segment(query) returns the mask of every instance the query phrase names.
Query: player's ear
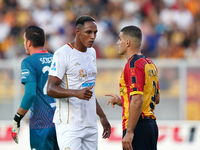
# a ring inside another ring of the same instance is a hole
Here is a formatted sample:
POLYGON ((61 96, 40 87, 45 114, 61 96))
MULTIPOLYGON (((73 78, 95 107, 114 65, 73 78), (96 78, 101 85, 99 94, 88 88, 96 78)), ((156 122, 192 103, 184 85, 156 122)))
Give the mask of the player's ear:
POLYGON ((131 43, 131 41, 130 40, 126 40, 126 44, 128 48, 129 47, 131 43))
POLYGON ((80 29, 78 27, 75 31, 77 36, 78 35, 80 34, 80 29))
POLYGON ((27 41, 27 45, 29 48, 32 44, 30 40, 27 41))

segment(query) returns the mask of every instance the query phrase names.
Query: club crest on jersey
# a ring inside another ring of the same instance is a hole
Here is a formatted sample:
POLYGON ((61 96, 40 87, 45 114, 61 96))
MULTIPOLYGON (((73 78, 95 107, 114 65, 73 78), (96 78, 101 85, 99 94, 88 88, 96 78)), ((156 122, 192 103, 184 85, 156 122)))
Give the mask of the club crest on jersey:
POLYGON ((26 78, 30 73, 31 72, 27 69, 23 69, 21 72, 21 79, 26 79, 26 78))
POLYGON ((79 80, 86 79, 87 79, 87 73, 85 69, 80 69, 79 72, 79 79, 78 77, 79 80))
POLYGON ((76 62, 75 65, 75 66, 82 65, 80 63, 76 62))
POLYGON ((56 62, 54 62, 51 69, 52 70, 56 71, 56 62))

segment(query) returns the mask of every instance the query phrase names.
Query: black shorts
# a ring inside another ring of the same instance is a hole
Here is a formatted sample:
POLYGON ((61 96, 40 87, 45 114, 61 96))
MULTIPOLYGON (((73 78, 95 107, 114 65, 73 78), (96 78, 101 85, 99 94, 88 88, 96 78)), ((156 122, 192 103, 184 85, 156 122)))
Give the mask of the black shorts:
MULTIPOLYGON (((136 126, 134 133, 134 137, 132 142, 133 150, 157 150, 158 131, 158 127, 156 121, 152 119, 148 118, 144 118, 146 119, 139 119, 139 120, 136 126)), ((124 137, 126 133, 126 128, 123 132, 123 137, 124 137)))

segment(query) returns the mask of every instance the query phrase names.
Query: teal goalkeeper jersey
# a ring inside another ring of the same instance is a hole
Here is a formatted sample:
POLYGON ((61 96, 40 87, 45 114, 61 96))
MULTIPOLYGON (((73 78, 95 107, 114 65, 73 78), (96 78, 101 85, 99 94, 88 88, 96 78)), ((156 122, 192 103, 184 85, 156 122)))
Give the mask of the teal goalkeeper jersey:
POLYGON ((39 129, 55 127, 52 121, 55 109, 55 103, 54 98, 48 96, 46 92, 46 90, 48 75, 49 70, 52 60, 53 55, 49 53, 45 50, 37 50, 35 53, 28 57, 23 60, 21 64, 21 83, 24 84, 28 82, 36 82, 36 96, 34 101, 30 109, 31 110, 30 119, 30 129, 39 129))

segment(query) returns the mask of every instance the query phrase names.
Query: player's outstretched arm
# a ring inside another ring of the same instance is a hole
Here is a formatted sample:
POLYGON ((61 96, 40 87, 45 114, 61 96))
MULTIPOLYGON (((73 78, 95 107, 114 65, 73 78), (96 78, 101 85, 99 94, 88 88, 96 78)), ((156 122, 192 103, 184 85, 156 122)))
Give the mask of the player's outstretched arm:
POLYGON ((107 119, 107 118, 99 104, 97 100, 96 98, 96 104, 97 114, 100 118, 100 121, 103 127, 102 139, 103 137, 105 139, 110 137, 111 132, 111 128, 110 124, 107 119))
POLYGON ((78 90, 70 89, 65 89, 59 86, 62 80, 57 77, 53 76, 48 75, 50 76, 48 78, 47 91, 47 95, 55 98, 61 98, 72 97, 76 97, 80 99, 89 100, 92 96, 93 92, 90 90, 93 88, 93 84, 91 87, 84 88, 79 90, 77 89, 78 90))
POLYGON ((110 96, 112 97, 108 100, 107 104, 108 106, 111 102, 111 104, 114 109, 115 105, 117 105, 122 107, 122 102, 120 98, 116 95, 112 94, 105 94, 105 96, 110 96))

